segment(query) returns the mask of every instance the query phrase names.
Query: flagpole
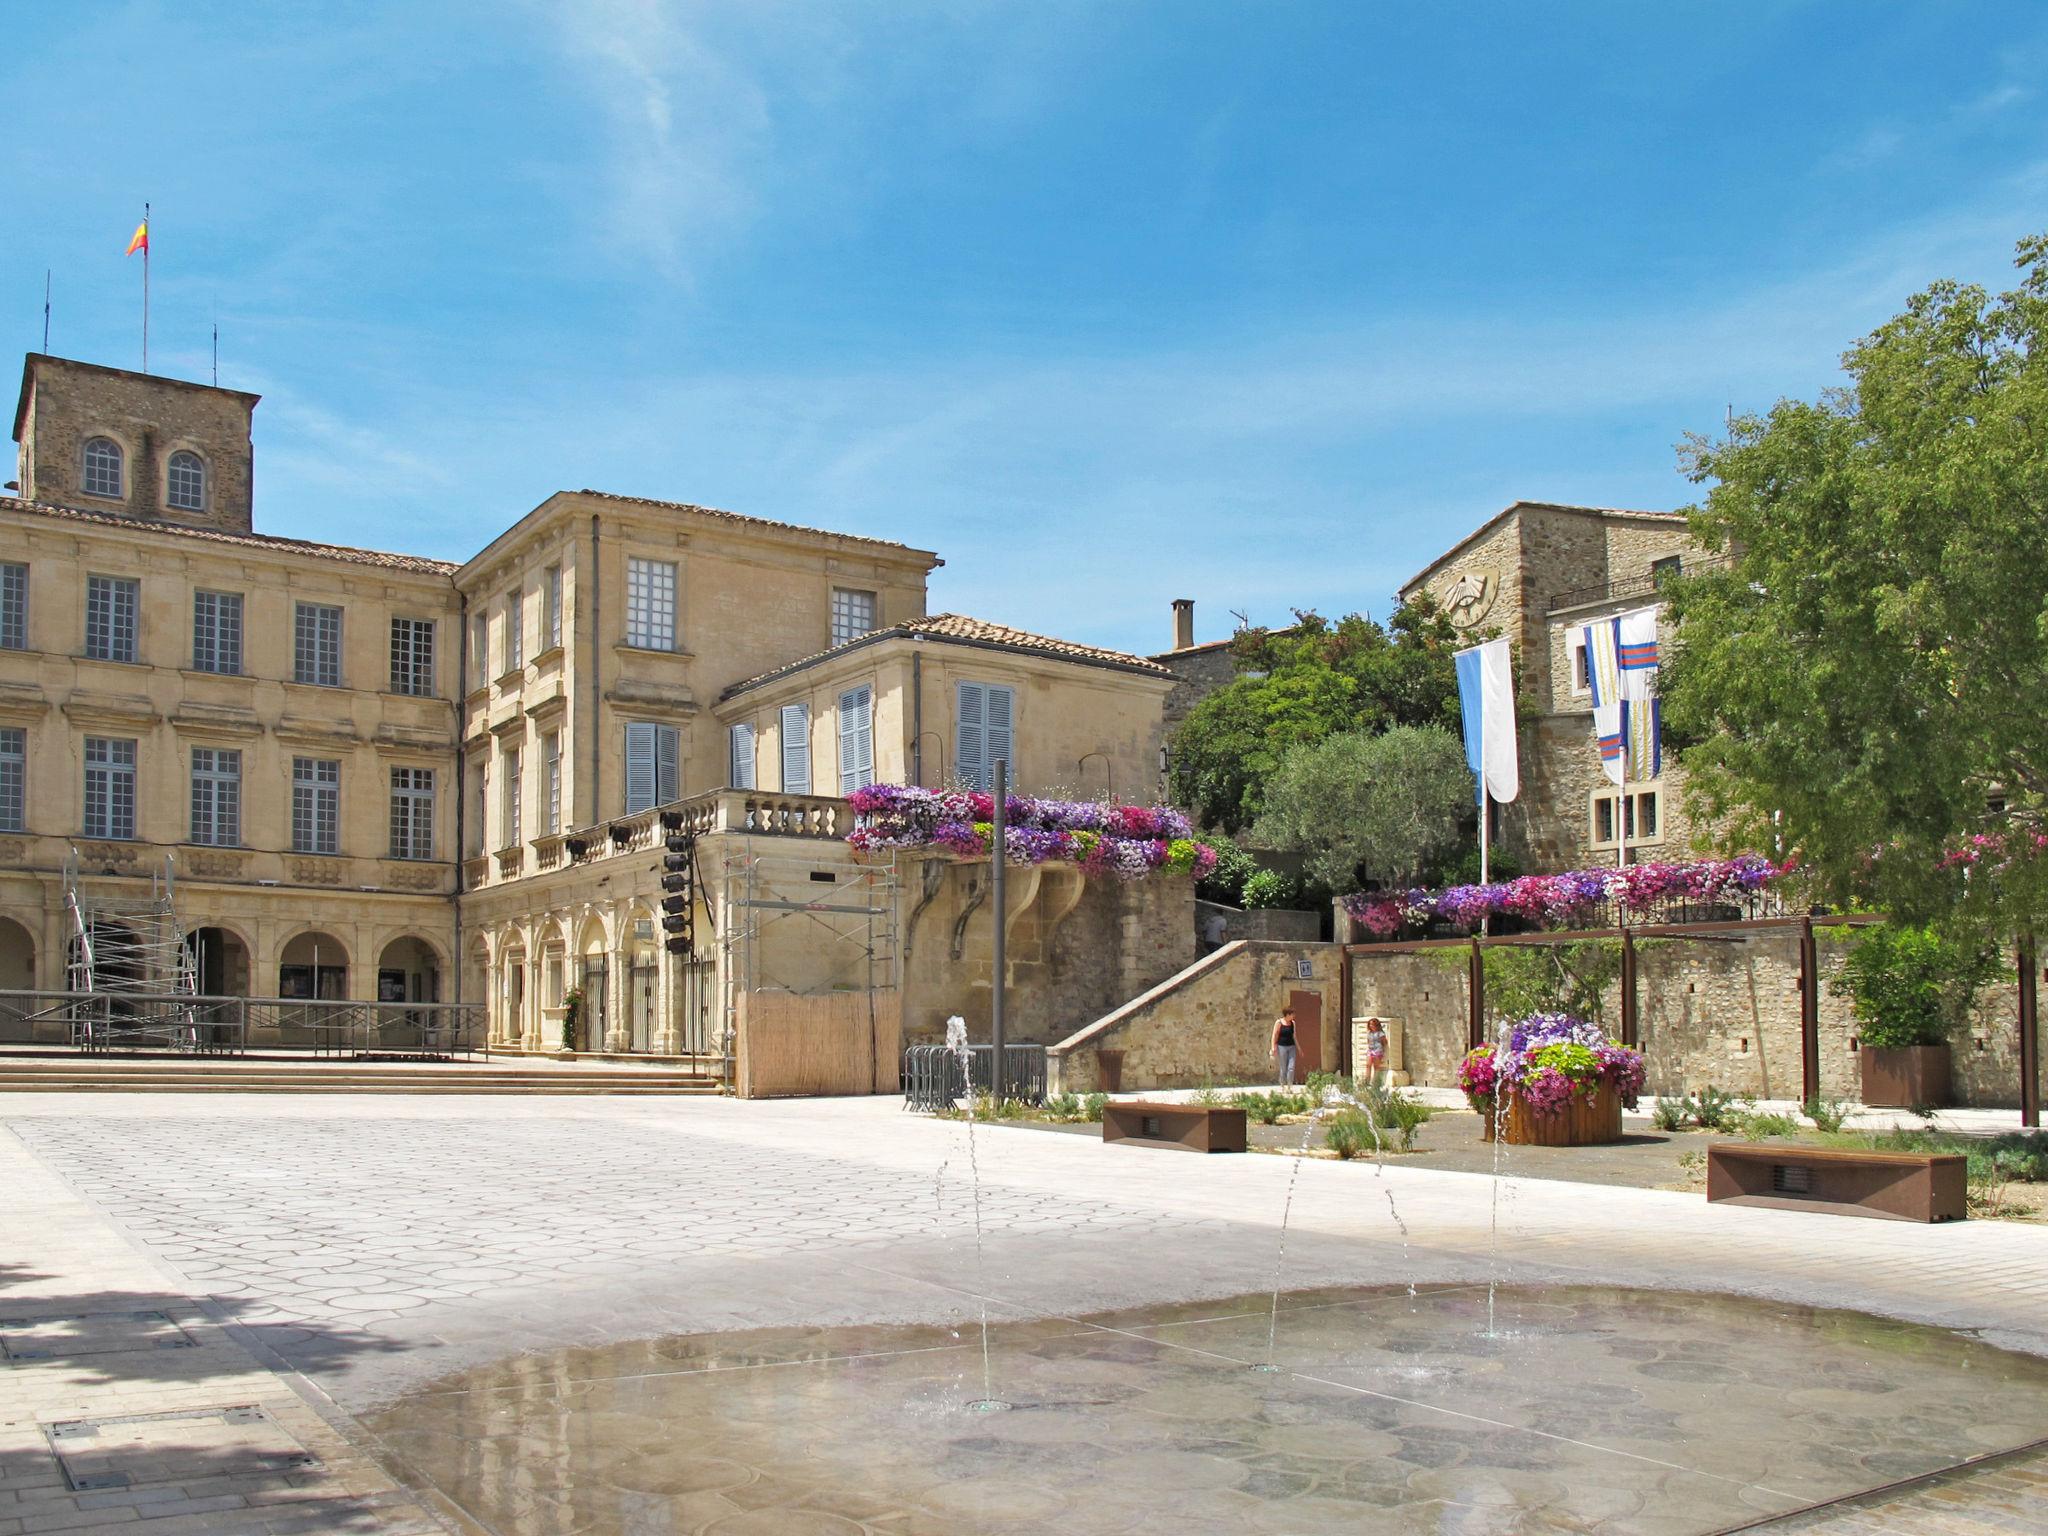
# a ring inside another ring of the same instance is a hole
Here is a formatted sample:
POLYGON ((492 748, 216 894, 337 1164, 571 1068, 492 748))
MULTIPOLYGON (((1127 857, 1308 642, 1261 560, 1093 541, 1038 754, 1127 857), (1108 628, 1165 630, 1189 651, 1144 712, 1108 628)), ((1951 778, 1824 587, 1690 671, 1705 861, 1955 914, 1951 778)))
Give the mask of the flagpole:
POLYGON ((150 242, 148 232, 150 217, 150 204, 145 202, 145 217, 143 222, 144 234, 142 253, 144 257, 143 270, 142 370, 143 374, 148 372, 149 287, 150 242))

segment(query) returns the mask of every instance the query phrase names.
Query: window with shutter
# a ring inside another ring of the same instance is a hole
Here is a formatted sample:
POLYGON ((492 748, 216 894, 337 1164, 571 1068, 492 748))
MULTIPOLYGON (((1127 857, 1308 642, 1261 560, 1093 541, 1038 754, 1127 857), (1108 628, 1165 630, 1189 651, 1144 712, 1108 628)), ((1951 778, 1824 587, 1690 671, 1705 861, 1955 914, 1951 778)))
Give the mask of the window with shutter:
POLYGON ((1014 689, 989 684, 986 688, 985 725, 985 747, 989 786, 993 786, 994 767, 998 762, 1009 764, 1011 771, 1009 778, 1015 784, 1013 746, 1014 689))
POLYGON ((626 798, 625 813, 630 815, 679 798, 677 769, 679 734, 675 728, 648 722, 632 722, 626 726, 626 798))
POLYGON ((845 795, 873 783, 872 690, 867 685, 843 693, 839 698, 838 727, 840 770, 840 794, 845 795))
POLYGON ((737 789, 753 789, 755 784, 756 749, 753 726, 749 723, 740 723, 730 727, 730 786, 737 789))
POLYGON ((780 711, 780 725, 783 793, 811 794, 810 723, 808 704, 784 705, 780 711))

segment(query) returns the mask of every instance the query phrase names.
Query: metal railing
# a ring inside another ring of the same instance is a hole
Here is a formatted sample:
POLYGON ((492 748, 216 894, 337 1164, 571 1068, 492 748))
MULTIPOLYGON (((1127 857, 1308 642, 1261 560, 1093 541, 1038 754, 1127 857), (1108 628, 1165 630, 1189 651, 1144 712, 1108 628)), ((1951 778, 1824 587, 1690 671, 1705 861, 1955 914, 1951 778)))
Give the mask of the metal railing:
MULTIPOLYGON (((942 1044, 908 1046, 904 1052, 901 1073, 905 1109, 931 1112, 954 1108, 965 1093, 963 1064, 958 1054, 942 1044)), ((1005 1048, 1007 1099, 1031 1105, 1042 1105, 1047 1095, 1047 1048, 1041 1044, 1008 1044, 1005 1048)), ((993 1083, 993 1045, 969 1046, 974 1090, 989 1093, 993 1083)))
POLYGON ((484 1052, 487 1042, 485 1011, 481 1005, 445 1003, 381 1003, 328 999, 253 998, 157 992, 0 991, 0 1044, 63 1045, 87 1052, 152 1048, 190 1054, 242 1054, 252 1049, 349 1056, 400 1055, 443 1057, 484 1052))
POLYGON ((1553 613, 1572 607, 1652 595, 1658 591, 1667 578, 1700 574, 1726 568, 1734 563, 1730 557, 1699 560, 1685 560, 1681 566, 1564 591, 1554 595, 1549 601, 1547 611, 1553 613))

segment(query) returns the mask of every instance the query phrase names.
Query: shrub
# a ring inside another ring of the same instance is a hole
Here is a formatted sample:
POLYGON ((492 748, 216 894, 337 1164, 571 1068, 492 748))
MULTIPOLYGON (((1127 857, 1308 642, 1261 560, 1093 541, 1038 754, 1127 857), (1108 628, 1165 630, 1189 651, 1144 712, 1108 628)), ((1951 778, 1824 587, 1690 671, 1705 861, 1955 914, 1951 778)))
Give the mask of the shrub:
POLYGON ((1235 1095, 1235 1103, 1244 1109, 1248 1119, 1259 1124, 1272 1125, 1278 1122, 1285 1096, 1277 1092, 1270 1093, 1248 1092, 1235 1095))
POLYGON ((1243 905, 1244 884, 1258 869, 1257 861, 1234 841, 1226 837, 1212 836, 1208 840, 1217 855, 1217 861, 1212 870, 1198 882, 1196 895, 1201 899, 1231 906, 1243 905))
POLYGON ((1049 1120, 1060 1123, 1075 1123, 1084 1119, 1082 1102, 1079 1097, 1069 1091, 1049 1096, 1044 1106, 1045 1117, 1049 1120))
POLYGON ((1202 1107, 1215 1107, 1224 1105, 1227 1101, 1227 1096, 1212 1083, 1205 1083, 1192 1097, 1191 1102, 1202 1107))
POLYGON ((1733 1129, 1732 1123, 1752 1101, 1722 1090, 1710 1084, 1701 1089, 1697 1094, 1687 1096, 1682 1102, 1683 1112, 1701 1127, 1710 1130, 1733 1129))
POLYGON ((1684 1100, 1665 1097, 1658 1100, 1653 1111, 1653 1123, 1658 1130, 1669 1132, 1683 1131, 1691 1122, 1684 1100))
POLYGON ((1243 904, 1248 909, 1289 907, 1298 897, 1298 882, 1291 877, 1274 870, 1261 868, 1246 878, 1243 887, 1243 904))
POLYGON ((1338 1097, 1349 1098, 1354 1094, 1354 1079, 1348 1075, 1317 1071, 1308 1074, 1305 1085, 1307 1092, 1319 1103, 1327 1099, 1333 1090, 1338 1097))
POLYGON ((1346 1108, 1329 1118, 1325 1130, 1325 1142, 1340 1160, 1350 1160, 1365 1152, 1377 1150, 1380 1145, 1380 1138, 1362 1110, 1346 1108))
POLYGON ((1416 1133, 1434 1114, 1432 1107, 1419 1099, 1405 1095, 1395 1089, 1374 1085, 1366 1088, 1360 1096, 1366 1114, 1386 1132, 1398 1133, 1402 1151, 1412 1150, 1416 1133))
POLYGON ((1083 1096, 1081 1103, 1082 1112, 1081 1119, 1087 1122, 1101 1122, 1110 1098, 1106 1093, 1093 1092, 1083 1096))
POLYGON ((1802 1107, 1802 1112, 1821 1132, 1833 1134, 1840 1131, 1853 1111, 1853 1106, 1838 1099, 1814 1097, 1808 1100, 1802 1107))
POLYGON ((1796 1116, 1778 1112, 1751 1112, 1734 1115, 1732 1128, 1738 1130, 1747 1140, 1758 1141, 1775 1137, 1785 1137, 1797 1134, 1801 1126, 1796 1116))
POLYGON ((1949 940, 1933 930, 1887 922, 1864 930, 1830 987, 1834 994, 1850 998, 1863 1045, 1880 1049, 1941 1044, 1969 1010, 1978 990, 1996 969, 1996 959, 1985 947, 1949 940))

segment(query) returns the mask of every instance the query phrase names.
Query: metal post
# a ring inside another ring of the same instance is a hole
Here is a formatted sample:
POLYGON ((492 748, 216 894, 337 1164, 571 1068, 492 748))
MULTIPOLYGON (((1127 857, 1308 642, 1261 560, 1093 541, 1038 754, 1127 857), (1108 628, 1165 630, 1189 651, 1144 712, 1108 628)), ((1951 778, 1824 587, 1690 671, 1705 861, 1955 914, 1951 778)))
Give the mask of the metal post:
POLYGON ((994 927, 991 1026, 993 1052, 992 1079, 992 1100, 1001 1105, 1006 1080, 1005 1061, 1005 1004, 1006 922, 1005 899, 1007 762, 999 758, 994 765, 991 889, 994 927))
POLYGON ((1353 1014, 1355 1005, 1353 981, 1353 962, 1347 945, 1340 940, 1336 947, 1339 970, 1339 997, 1338 1072, 1343 1075, 1352 1075, 1354 1071, 1353 1052, 1353 1014))
POLYGON ((1485 1043, 1484 1016, 1484 971, 1480 938, 1475 935, 1471 942, 1468 966, 1469 1017, 1468 1022, 1468 1047, 1475 1049, 1485 1043))
POLYGON ((1801 921, 1799 942, 1801 1033, 1801 1049, 1803 1102, 1811 1102, 1821 1095, 1821 1080, 1819 1021, 1819 985, 1817 951, 1811 918, 1810 914, 1801 921))
POLYGON ((2034 940, 2029 936, 2020 938, 2016 946, 2019 989, 2018 1019, 2021 1123, 2024 1128, 2038 1129, 2041 1123, 2040 1104, 2037 986, 2039 961, 2034 940))
POLYGON ((1620 1000, 1621 1039, 1623 1044, 1632 1048, 1638 1046, 1639 1034, 1637 967, 1637 953, 1633 936, 1624 928, 1621 941, 1620 1000))

